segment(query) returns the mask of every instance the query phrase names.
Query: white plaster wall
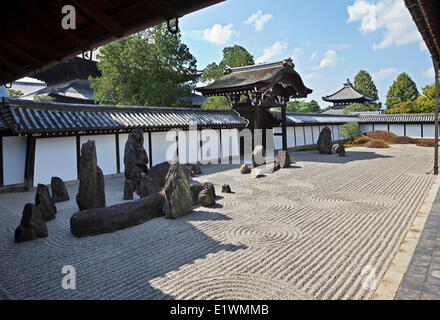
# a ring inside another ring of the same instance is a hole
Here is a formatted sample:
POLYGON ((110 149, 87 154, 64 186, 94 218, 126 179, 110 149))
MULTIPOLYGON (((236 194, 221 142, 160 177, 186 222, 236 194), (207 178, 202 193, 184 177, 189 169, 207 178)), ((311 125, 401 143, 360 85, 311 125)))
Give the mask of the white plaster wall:
MULTIPOLYGON (((274 136, 274 146, 275 150, 279 150, 282 149, 282 136, 275 136, 276 132, 277 133, 281 134, 282 132, 282 128, 278 127, 277 128, 273 128, 274 136)), ((292 137, 290 138, 293 139, 293 130, 291 133, 292 137)), ((289 130, 288 133, 289 135, 289 130)))
POLYGON ((434 138, 435 132, 435 125, 433 124, 424 124, 423 130, 424 132, 424 138, 434 138))
POLYGON ((151 132, 152 138, 152 161, 153 166, 163 162, 172 160, 172 158, 176 156, 176 133, 174 130, 170 135, 170 137, 174 136, 174 138, 169 141, 166 140, 167 132, 151 132), (169 148, 169 153, 167 156, 167 151, 169 148))
POLYGON ((77 180, 77 165, 76 142, 76 137, 60 137, 58 138, 36 138, 35 158, 34 179, 34 186, 37 186, 39 183, 44 184, 50 184, 51 178, 55 176, 59 177, 65 181, 77 180))
POLYGON ((377 130, 388 131, 388 125, 386 124, 375 124, 374 126, 374 130, 377 130))
POLYGON ((372 131, 373 129, 373 128, 372 124, 362 124, 360 125, 361 131, 362 133, 366 133, 372 131))
POLYGON ((296 140, 297 142, 296 147, 304 146, 304 132, 303 127, 296 127, 296 140))
POLYGON ((313 144, 317 144, 317 142, 319 138, 320 133, 319 126, 313 126, 313 140, 314 138, 313 144))
POLYGON ((339 134, 340 126, 341 125, 333 125, 334 131, 334 138, 335 140, 339 140, 340 138, 339 134))
POLYGON ((201 131, 202 151, 202 161, 214 161, 220 159, 221 152, 220 139, 220 130, 212 130, 206 129, 201 131))
POLYGON ((304 127, 305 131, 306 141, 306 145, 311 145, 313 144, 312 133, 312 126, 306 126, 304 127))
POLYGON ((190 132, 188 131, 178 131, 179 157, 179 162, 183 164, 195 163, 199 160, 200 156, 200 136, 199 132, 194 130, 190 132))
POLYGON ((406 125, 406 133, 408 137, 419 138, 421 137, 421 125, 419 124, 410 124, 406 125))
POLYGON ((116 154, 116 147, 115 134, 111 135, 89 136, 81 136, 80 141, 81 145, 89 140, 94 140, 96 145, 97 159, 98 166, 102 169, 104 175, 115 174, 117 173, 116 154))
MULTIPOLYGON (((295 143, 294 128, 292 127, 288 127, 287 130, 287 142, 288 148, 292 148, 295 147, 295 143)), ((281 140, 281 145, 280 149, 282 149, 282 138, 281 136, 279 137, 281 140)))
POLYGON ((396 134, 400 136, 404 136, 405 135, 405 131, 404 126, 403 124, 390 124, 390 128, 389 131, 396 134))
POLYGON ((221 129, 222 139, 222 157, 225 158, 230 156, 234 157, 239 155, 239 148, 238 133, 238 129, 223 129, 222 131, 221 129))
POLYGON ((13 137, 3 137, 3 165, 4 185, 10 185, 22 183, 24 182, 24 176, 26 156, 27 137, 13 137))

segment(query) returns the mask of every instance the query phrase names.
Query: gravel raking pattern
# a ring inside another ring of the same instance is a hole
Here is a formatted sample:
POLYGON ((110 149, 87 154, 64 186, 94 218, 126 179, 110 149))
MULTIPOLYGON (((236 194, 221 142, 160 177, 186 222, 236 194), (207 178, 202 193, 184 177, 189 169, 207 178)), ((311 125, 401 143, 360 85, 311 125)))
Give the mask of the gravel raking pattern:
MULTIPOLYGON (((14 230, 19 223, 24 203, 33 201, 34 192, 0 195, 0 298, 27 299, 369 299, 376 287, 362 288, 366 275, 361 272, 365 266, 374 267, 377 285, 389 266, 435 178, 430 174, 433 164, 432 150, 411 145, 394 145, 389 149, 348 149, 346 159, 333 155, 320 155, 316 152, 297 152, 291 156, 296 162, 292 168, 282 170, 262 178, 253 179, 248 175, 240 175, 237 165, 211 165, 202 167, 204 175, 194 179, 201 182, 210 181, 215 184, 219 198, 214 208, 196 208, 194 213, 177 220, 155 219, 142 225, 111 234, 79 239, 71 236, 68 220, 77 209, 74 200, 57 205, 59 212, 55 220, 47 223, 50 237, 18 245, 13 242, 14 230), (72 264, 77 270, 77 289, 70 291, 61 288, 61 267, 72 264), (224 182, 230 184, 234 194, 219 193, 224 182)), ((108 205, 122 202, 123 178, 106 179, 106 188, 108 205)), ((72 200, 75 196, 77 184, 67 186, 72 200)))

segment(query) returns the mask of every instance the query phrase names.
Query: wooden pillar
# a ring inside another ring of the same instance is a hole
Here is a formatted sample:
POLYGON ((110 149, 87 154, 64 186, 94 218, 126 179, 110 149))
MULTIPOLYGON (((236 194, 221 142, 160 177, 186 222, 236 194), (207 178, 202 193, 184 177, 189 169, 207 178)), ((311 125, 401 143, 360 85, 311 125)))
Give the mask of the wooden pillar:
POLYGON ((150 170, 153 166, 152 153, 152 137, 151 132, 148 132, 148 145, 149 151, 148 149, 149 153, 149 162, 150 170))
POLYGON ((3 138, 4 137, 0 136, 0 186, 3 186, 4 184, 4 180, 3 161, 3 138))
POLYGON ((34 176, 35 158, 35 154, 36 138, 32 136, 29 135, 27 138, 26 160, 25 168, 25 172, 24 176, 25 180, 25 184, 28 189, 32 188, 34 184, 34 176))
POLYGON ((120 156, 119 136, 119 135, 117 132, 115 135, 116 154, 116 160, 117 170, 117 174, 119 174, 121 173, 120 156))
POLYGON ((287 151, 288 147, 287 142, 287 121, 286 116, 287 118, 286 109, 287 105, 283 105, 281 108, 282 118, 282 147, 284 151, 287 151))
POLYGON ((435 80, 435 146, 434 167, 434 175, 438 175, 439 173, 439 149, 438 145, 439 141, 439 62, 438 60, 434 60, 435 80))
POLYGON ((78 135, 76 135, 76 150, 77 168, 77 179, 79 179, 80 173, 80 159, 81 151, 80 136, 78 135))

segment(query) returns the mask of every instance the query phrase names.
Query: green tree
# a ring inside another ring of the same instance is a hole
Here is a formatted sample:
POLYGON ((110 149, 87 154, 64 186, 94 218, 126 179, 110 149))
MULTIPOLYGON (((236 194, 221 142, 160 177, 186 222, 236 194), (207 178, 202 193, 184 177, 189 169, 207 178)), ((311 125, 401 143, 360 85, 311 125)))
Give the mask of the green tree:
POLYGON ((392 84, 387 94, 387 98, 386 103, 387 108, 391 108, 398 104, 402 102, 414 101, 419 97, 419 92, 415 83, 406 73, 403 73, 398 76, 396 81, 392 84))
POLYGON ((346 139, 350 142, 348 143, 353 143, 354 139, 362 134, 361 131, 359 124, 356 122, 350 122, 345 124, 340 128, 339 134, 342 138, 346 139))
POLYGON ((412 101, 401 102, 386 110, 386 113, 391 114, 397 114, 420 113, 435 113, 435 84, 431 84, 423 88, 422 93, 416 100, 412 101))
POLYGON ((376 86, 371 76, 368 72, 364 70, 360 70, 354 79, 353 87, 358 91, 367 96, 373 99, 373 103, 367 103, 371 105, 369 108, 371 110, 377 110, 381 108, 381 103, 379 102, 378 91, 376 86))
POLYGON ((102 74, 99 78, 89 78, 92 87, 96 98, 100 102, 129 105, 174 106, 180 106, 185 103, 176 99, 181 96, 188 96, 194 88, 197 77, 196 60, 186 45, 182 43, 180 33, 173 35, 169 33, 166 26, 163 24, 106 45, 100 49, 98 67, 102 74))
POLYGON ((348 106, 343 109, 343 114, 347 115, 351 113, 352 112, 366 112, 371 111, 370 105, 368 104, 356 103, 348 106))
MULTIPOLYGON (((231 47, 225 47, 223 50, 223 58, 219 64, 215 63, 216 62, 210 64, 205 68, 204 73, 201 78, 202 81, 212 81, 222 76, 227 68, 232 68, 245 66, 250 65, 254 65, 254 57, 242 46, 235 45, 231 47)), ((210 97, 203 103, 202 108, 207 109, 230 109, 231 107, 229 103, 225 97, 210 97)))
POLYGON ((202 81, 211 81, 223 75, 225 70, 228 68, 232 68, 246 66, 255 64, 253 56, 243 47, 238 45, 235 45, 231 47, 225 47, 223 50, 223 57, 220 63, 218 64, 214 62, 210 64, 206 67, 202 76, 202 81))
MULTIPOLYGON (((317 101, 313 100, 309 102, 307 102, 299 100, 292 100, 290 101, 289 101, 286 108, 288 112, 303 113, 316 113, 321 111, 320 107, 317 101)), ((279 110, 279 107, 274 109, 279 110)))
POLYGON ((23 95, 22 91, 18 90, 10 89, 8 89, 8 95, 11 97, 17 98, 23 95))

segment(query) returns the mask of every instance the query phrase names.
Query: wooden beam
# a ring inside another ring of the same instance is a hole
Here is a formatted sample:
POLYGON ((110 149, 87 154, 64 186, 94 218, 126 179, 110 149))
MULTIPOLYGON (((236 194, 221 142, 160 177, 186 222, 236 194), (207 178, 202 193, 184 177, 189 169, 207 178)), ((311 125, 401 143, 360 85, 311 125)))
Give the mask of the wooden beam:
POLYGON ((94 5, 92 1, 74 0, 70 1, 81 11, 82 11, 91 18, 95 20, 96 22, 109 31, 114 35, 120 38, 124 35, 125 31, 123 27, 109 15, 99 8, 98 6, 94 5))
POLYGON ((35 156, 36 138, 30 135, 27 138, 26 159, 24 178, 25 178, 25 184, 27 188, 28 189, 32 188, 34 184, 34 176, 35 160, 35 156))
POLYGON ((10 51, 15 55, 16 55, 20 57, 30 64, 33 64, 39 68, 41 68, 43 64, 43 62, 32 55, 26 52, 16 45, 11 42, 3 40, 2 42, 0 39, 0 45, 4 47, 10 51))
POLYGON ((281 107, 282 123, 282 147, 284 151, 287 151, 288 147, 287 142, 287 119, 286 105, 285 105, 281 107))
POLYGON ((435 81, 435 145, 434 166, 434 175, 439 175, 439 145, 438 147, 439 139, 439 63, 438 61, 434 61, 435 81))
POLYGON ((121 173, 120 156, 119 139, 119 135, 117 132, 115 135, 116 154, 117 174, 121 173))
POLYGON ((154 12, 163 18, 167 20, 171 19, 176 17, 176 13, 175 10, 172 5, 168 0, 144 0, 143 2, 147 4, 154 12))
POLYGON ((150 170, 153 166, 152 153, 152 139, 151 132, 148 132, 148 143, 149 151, 148 149, 149 153, 149 162, 150 170))
POLYGON ((77 169, 77 178, 79 181, 80 171, 80 162, 81 148, 80 139, 80 135, 76 135, 76 151, 77 169))
POLYGON ((3 186, 4 184, 4 178, 3 161, 3 137, 0 136, 0 186, 3 186))

